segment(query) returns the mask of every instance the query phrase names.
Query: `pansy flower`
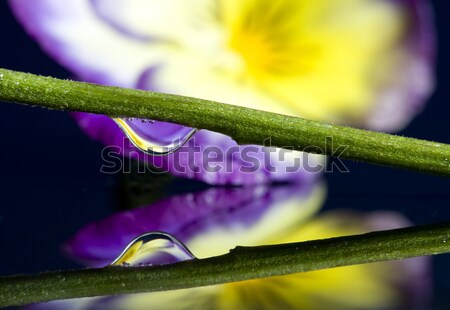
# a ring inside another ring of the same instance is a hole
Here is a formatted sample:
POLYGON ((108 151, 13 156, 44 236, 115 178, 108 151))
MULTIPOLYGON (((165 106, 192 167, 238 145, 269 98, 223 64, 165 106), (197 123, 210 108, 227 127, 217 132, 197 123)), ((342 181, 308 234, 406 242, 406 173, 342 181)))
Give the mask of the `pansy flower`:
MULTIPOLYGON (((380 130, 395 130, 401 128, 419 111, 433 87, 431 67, 434 54, 434 39, 429 7, 425 0, 239 0, 164 0, 64 0, 10 0, 11 7, 28 32, 39 42, 43 49, 82 80, 111 85, 143 89, 203 98, 280 113, 380 130)), ((304 169, 286 171, 285 166, 292 166, 300 154, 294 152, 287 160, 277 155, 272 167, 260 159, 267 156, 267 149, 259 148, 253 162, 261 163, 250 172, 246 170, 240 151, 231 155, 224 148, 221 155, 223 162, 232 162, 233 172, 217 171, 202 167, 186 173, 176 169, 172 155, 162 158, 146 156, 138 152, 136 156, 177 175, 198 179, 215 184, 244 184, 275 181, 285 179, 305 178, 304 169)), ((106 117, 77 113, 76 118, 83 129, 92 137, 106 144, 119 146, 124 154, 136 153, 133 147, 123 147, 124 135, 113 121, 106 117)), ((139 124, 139 120, 124 120, 147 140, 159 144, 165 144, 166 140, 183 139, 192 129, 173 124, 157 122, 139 124)), ((195 135, 197 145, 237 147, 235 142, 220 134, 205 131, 195 135)), ((202 153, 190 156, 189 161, 203 162, 206 155, 202 153)))
MULTIPOLYGON (((323 201, 323 187, 318 185, 300 189, 296 186, 213 188, 200 192, 170 197, 148 206, 116 214, 101 221, 90 224, 78 232, 64 247, 66 253, 86 265, 99 267, 108 265, 118 257, 129 242, 139 235, 152 231, 164 231, 179 239, 198 259, 223 254, 238 245, 250 246, 303 241, 391 228, 408 225, 407 221, 397 213, 385 212, 366 214, 337 211, 315 216, 323 201)), ((418 258, 404 261, 354 266, 265 279, 175 291, 121 296, 117 298, 97 298, 89 300, 85 299, 55 303, 62 308, 92 309, 98 306, 105 306, 110 309, 300 309, 397 309, 402 306, 409 310, 419 305, 429 293, 428 258, 418 258)), ((132 247, 133 251, 126 255, 126 261, 139 265, 141 254, 132 247)))

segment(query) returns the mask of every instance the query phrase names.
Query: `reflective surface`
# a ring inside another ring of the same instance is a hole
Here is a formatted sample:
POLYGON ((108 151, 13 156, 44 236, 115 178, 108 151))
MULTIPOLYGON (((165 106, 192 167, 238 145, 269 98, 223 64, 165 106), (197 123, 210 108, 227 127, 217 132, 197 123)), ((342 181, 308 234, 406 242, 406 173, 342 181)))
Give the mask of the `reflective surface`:
MULTIPOLYGON (((194 192, 204 189, 206 185, 179 180, 172 180, 154 193, 150 185, 144 189, 133 187, 123 190, 126 183, 120 176, 100 174, 102 146, 84 136, 68 114, 2 103, 0 107, 4 120, 0 125, 3 133, 1 158, 2 168, 0 181, 2 198, 0 206, 0 241, 2 248, 0 259, 0 274, 36 273, 47 270, 77 268, 81 266, 61 254, 61 245, 88 223, 104 219, 112 213, 130 207, 130 196, 138 202, 132 206, 144 205, 158 199, 176 194, 194 192)), ((386 210, 400 212, 417 224, 423 224, 449 220, 450 183, 447 179, 415 173, 347 162, 350 174, 327 174, 329 194, 323 212, 344 208, 362 211, 386 210)), ((3 1, 0 5, 1 23, 8 30, 3 33, 6 48, 2 48, 0 61, 1 67, 66 78, 70 75, 40 52, 12 19, 3 1)), ((404 135, 450 143, 450 136, 448 123, 450 92, 445 86, 450 77, 450 61, 448 57, 450 37, 446 31, 441 31, 441 56, 438 68, 441 86, 423 114, 416 119, 401 135, 404 135)), ((450 272, 449 255, 433 257, 432 301, 428 309, 449 309, 450 272)), ((439 29, 448 29, 448 21, 445 15, 450 5, 436 0, 439 29)))

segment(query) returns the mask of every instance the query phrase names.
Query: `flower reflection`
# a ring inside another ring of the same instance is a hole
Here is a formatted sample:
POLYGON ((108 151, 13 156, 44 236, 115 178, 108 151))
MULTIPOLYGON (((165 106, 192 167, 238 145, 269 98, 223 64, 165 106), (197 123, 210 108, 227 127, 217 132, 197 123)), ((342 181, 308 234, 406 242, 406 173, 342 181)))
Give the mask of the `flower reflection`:
MULTIPOLYGON (((433 87, 431 67, 434 54, 433 30, 427 2, 423 0, 278 0, 167 0, 163 1, 131 0, 35 0, 31 6, 28 0, 10 0, 11 7, 27 30, 49 54, 72 71, 81 79, 93 82, 179 94, 243 105, 264 110, 380 130, 395 130, 401 128, 418 112, 433 87)), ((161 167, 174 174, 202 180, 212 184, 252 184, 272 181, 277 178, 292 179, 292 174, 278 168, 276 175, 263 167, 260 173, 245 173, 238 169, 225 176, 223 170, 212 174, 206 169, 185 173, 175 168, 170 156, 162 159, 140 154, 135 156, 161 167)), ((122 147, 124 135, 112 120, 106 117, 86 114, 75 114, 80 126, 92 137, 106 144, 122 147)), ((186 135, 186 127, 159 122, 139 126, 148 139, 160 142, 169 136, 186 135)), ((206 131, 198 137, 198 145, 226 147, 225 152, 236 143, 221 135, 206 131)), ((232 155, 225 159, 238 166, 244 165, 232 155)), ((194 160, 203 162, 205 154, 200 154, 194 160)), ((122 152, 128 155, 134 151, 125 147, 122 152)), ((303 169, 294 174, 302 178, 303 169)))
MULTIPOLYGON (((112 262, 120 253, 130 240, 143 233, 154 230, 167 231, 181 240, 199 258, 223 254, 237 245, 256 245, 282 243, 324 238, 341 235, 356 234, 379 229, 387 229, 408 225, 407 221, 396 213, 383 213, 361 214, 341 211, 315 216, 323 201, 324 187, 318 186, 300 189, 294 186, 273 187, 237 188, 214 188, 201 192, 172 197, 146 207, 116 214, 102 221, 90 224, 77 233, 65 246, 65 251, 73 257, 91 266, 105 266, 112 262)), ((106 307, 110 309, 310 309, 392 309, 404 306, 410 309, 427 295, 427 262, 425 257, 395 262, 339 268, 260 280, 256 280, 199 288, 147 294, 128 295, 112 299, 97 298, 54 303, 66 308, 70 305, 81 309, 106 307)))
POLYGON ((156 231, 163 231, 174 236, 188 247, 196 257, 201 258, 223 254, 236 245, 249 245, 260 244, 264 241, 279 235, 284 235, 285 231, 291 227, 295 227, 314 215, 320 208, 324 199, 325 193, 323 186, 308 184, 304 186, 292 185, 264 186, 237 188, 211 188, 204 191, 169 197, 145 207, 113 215, 105 220, 88 225, 76 234, 64 247, 66 253, 75 259, 88 266, 101 267, 110 264, 128 244, 131 240, 147 232, 156 231))

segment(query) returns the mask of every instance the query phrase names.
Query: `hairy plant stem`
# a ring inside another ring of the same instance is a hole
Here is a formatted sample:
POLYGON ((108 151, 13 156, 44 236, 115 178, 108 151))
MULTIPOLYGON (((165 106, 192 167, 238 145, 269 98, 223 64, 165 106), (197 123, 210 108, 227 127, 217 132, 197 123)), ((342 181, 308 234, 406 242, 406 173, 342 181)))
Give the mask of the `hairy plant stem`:
POLYGON ((0 69, 0 100, 60 110, 78 111, 109 115, 113 117, 133 117, 171 122, 191 127, 219 132, 230 136, 240 144, 253 144, 273 146, 329 155, 341 158, 388 166, 408 169, 440 175, 450 176, 450 145, 379 133, 313 121, 199 99, 137 90, 103 86, 39 76, 4 69, 0 69))
POLYGON ((237 247, 227 254, 220 256, 183 262, 175 264, 152 267, 111 267, 100 269, 49 272, 33 276, 13 276, 0 278, 0 307, 33 303, 61 299, 171 290, 196 287, 277 276, 282 276, 297 273, 351 265, 409 258, 417 256, 430 255, 450 252, 450 222, 419 227, 415 227, 328 239, 296 243, 254 247, 237 247))

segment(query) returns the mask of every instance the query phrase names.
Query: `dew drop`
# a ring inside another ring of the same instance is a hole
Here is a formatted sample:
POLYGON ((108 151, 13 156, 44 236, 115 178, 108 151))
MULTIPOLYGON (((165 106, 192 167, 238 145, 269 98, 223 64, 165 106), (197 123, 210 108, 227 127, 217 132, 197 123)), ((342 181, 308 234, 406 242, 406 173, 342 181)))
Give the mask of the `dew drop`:
POLYGON ((111 264, 115 266, 123 266, 127 267, 131 266, 135 267, 146 266, 171 264, 186 260, 192 260, 196 258, 183 243, 168 233, 160 232, 151 232, 140 236, 131 241, 122 252, 111 264))
POLYGON ((0 74, 0 79, 3 79, 4 75, 5 74, 0 74))
POLYGON ((147 154, 155 156, 161 156, 168 155, 176 151, 189 141, 192 136, 198 131, 198 129, 181 126, 177 126, 177 129, 172 130, 161 135, 157 135, 158 125, 155 121, 136 118, 112 118, 114 120, 130 140, 138 149, 147 154))

